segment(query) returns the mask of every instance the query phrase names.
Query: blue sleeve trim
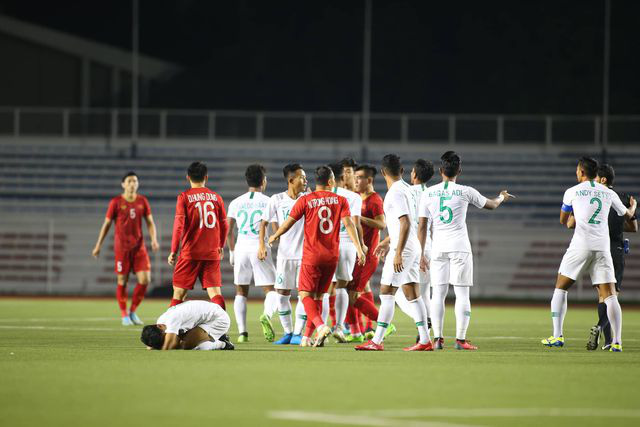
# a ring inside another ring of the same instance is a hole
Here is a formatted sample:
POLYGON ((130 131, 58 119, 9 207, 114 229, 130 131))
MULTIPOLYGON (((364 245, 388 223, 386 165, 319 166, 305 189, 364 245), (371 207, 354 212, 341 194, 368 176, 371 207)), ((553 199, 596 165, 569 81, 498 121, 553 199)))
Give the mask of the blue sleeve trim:
POLYGON ((571 205, 569 205, 563 204, 561 210, 564 212, 573 212, 573 209, 571 205))

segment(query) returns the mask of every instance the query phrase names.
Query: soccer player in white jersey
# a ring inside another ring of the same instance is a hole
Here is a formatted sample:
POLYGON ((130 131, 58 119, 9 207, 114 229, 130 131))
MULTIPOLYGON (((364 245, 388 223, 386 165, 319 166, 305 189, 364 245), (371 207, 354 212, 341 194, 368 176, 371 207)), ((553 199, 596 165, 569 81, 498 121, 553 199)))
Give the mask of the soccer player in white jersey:
POLYGON ((182 349, 187 350, 233 350, 234 346, 229 342, 227 334, 230 326, 230 318, 224 309, 218 304, 206 301, 194 301, 185 302, 171 307, 157 319, 156 324, 146 326, 142 329, 141 340, 149 349, 166 350, 182 349))
POLYGON ((383 252, 389 249, 382 272, 380 294, 381 303, 374 337, 366 343, 355 347, 356 350, 377 351, 385 350, 382 343, 387 328, 393 318, 395 303, 394 295, 400 286, 413 310, 413 317, 419 333, 419 342, 403 350, 408 351, 432 351, 433 347, 426 324, 427 317, 426 310, 418 289, 421 249, 417 234, 417 204, 416 193, 412 190, 411 186, 402 179, 403 171, 400 159, 397 155, 389 154, 383 157, 382 166, 382 174, 388 187, 388 191, 384 199, 384 211, 389 237, 389 243, 387 247, 381 242, 375 252, 383 252))
POLYGON ((274 289, 275 279, 275 269, 269 248, 265 259, 258 259, 260 226, 263 214, 267 209, 269 197, 263 194, 267 184, 266 172, 264 166, 253 164, 247 167, 245 175, 248 186, 248 192, 234 199, 229 205, 227 215, 229 236, 227 240, 230 250, 230 261, 234 269, 234 282, 236 286, 236 295, 234 303, 234 311, 239 333, 238 342, 248 342, 248 334, 246 323, 248 289, 253 276, 254 285, 262 288, 265 296, 263 314, 259 317, 265 339, 270 342, 274 341, 275 335, 271 322, 271 318, 277 308, 278 302, 277 294, 274 289), (238 226, 238 233, 237 242, 233 239, 234 225, 238 226))
MULTIPOLYGON (((355 267, 357 256, 356 248, 349 236, 344 225, 340 227, 340 239, 339 260, 332 284, 332 289, 335 289, 335 306, 336 320, 333 331, 333 337, 340 343, 346 343, 347 339, 343 331, 349 304, 349 298, 347 290, 348 283, 353 280, 353 272, 355 267)), ((362 227, 360 223, 362 200, 360 195, 345 188, 345 182, 344 167, 342 163, 330 164, 337 185, 331 191, 346 198, 348 202, 351 216, 357 231, 360 244, 366 254, 368 250, 364 244, 362 227)))
MULTIPOLYGON (((292 290, 297 288, 302 258, 302 252, 304 236, 304 221, 298 221, 280 238, 278 246, 275 289, 278 295, 278 310, 284 333, 282 338, 273 343, 280 345, 288 344, 300 345, 306 320, 306 315, 303 304, 300 300, 296 306, 295 323, 292 330, 292 308, 290 300, 292 290)), ((263 213, 260 230, 258 259, 267 259, 268 252, 265 240, 268 224, 271 223, 274 233, 288 217, 292 208, 300 196, 306 194, 307 181, 305 171, 299 163, 287 164, 283 169, 283 173, 288 185, 287 191, 275 194, 270 198, 266 209, 263 213)))
MULTIPOLYGON (((443 329, 445 310, 445 299, 449 288, 449 284, 453 285, 456 297, 455 307, 456 325, 456 341, 455 348, 459 350, 474 350, 478 348, 465 339, 470 320, 471 310, 469 294, 473 281, 473 258, 466 223, 467 208, 470 204, 480 208, 492 210, 497 208, 505 201, 513 197, 504 189, 496 199, 487 199, 472 187, 461 185, 456 182, 462 170, 460 157, 452 150, 442 154, 440 171, 442 182, 427 189, 422 195, 419 208, 419 215, 423 233, 426 228, 427 221, 432 221, 433 235, 429 270, 432 289, 431 310, 431 318, 434 335, 435 349, 444 349, 443 329)), ((427 241, 424 237, 420 241, 427 241)))
POLYGON ((628 220, 635 215, 637 203, 632 197, 630 201, 630 209, 626 208, 616 193, 607 187, 595 181, 598 169, 598 162, 592 158, 582 157, 578 162, 576 173, 578 184, 565 191, 560 216, 560 223, 566 225, 571 215, 575 218, 575 229, 573 237, 560 265, 555 288, 551 303, 551 311, 553 327, 553 336, 542 340, 543 345, 551 347, 560 347, 564 346, 563 323, 567 308, 567 298, 568 290, 585 271, 589 273, 592 283, 598 290, 599 298, 605 302, 612 333, 612 343, 610 351, 618 352, 622 351, 622 313, 615 289, 616 281, 613 262, 610 250, 610 241, 608 223, 609 212, 612 207, 620 217, 624 215, 628 220))
MULTIPOLYGON (((430 221, 426 224, 426 232, 421 235, 419 229, 418 238, 425 238, 425 242, 421 241, 421 245, 424 249, 423 256, 421 260, 420 271, 419 290, 426 308, 427 314, 427 324, 429 329, 431 328, 430 309, 430 282, 428 268, 428 262, 430 258, 431 242, 431 233, 432 229, 430 221)), ((411 178, 412 188, 416 193, 416 198, 419 202, 423 193, 427 188, 427 184, 434 174, 434 167, 432 162, 422 159, 418 159, 414 164, 411 173, 411 178)), ((398 292, 395 294, 396 302, 403 312, 412 318, 412 313, 411 308, 403 292, 398 292)), ((418 214, 415 218, 418 219, 418 214)))

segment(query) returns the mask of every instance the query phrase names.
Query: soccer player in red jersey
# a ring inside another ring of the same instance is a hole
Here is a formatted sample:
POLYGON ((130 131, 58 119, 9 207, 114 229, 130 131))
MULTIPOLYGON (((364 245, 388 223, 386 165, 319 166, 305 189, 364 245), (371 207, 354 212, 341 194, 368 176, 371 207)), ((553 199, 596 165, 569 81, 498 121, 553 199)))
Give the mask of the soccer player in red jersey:
POLYGON ((129 172, 122 179, 121 185, 124 192, 110 201, 105 220, 101 228, 97 242, 91 254, 96 258, 99 256, 102 244, 113 222, 115 221, 114 246, 115 270, 117 278, 116 298, 121 312, 122 324, 126 326, 135 324, 139 326, 143 324, 135 312, 144 297, 147 287, 150 282, 150 260, 146 249, 142 232, 142 218, 144 218, 147 226, 153 252, 159 249, 157 240, 156 227, 151 214, 151 210, 148 200, 143 196, 136 193, 140 182, 135 172, 129 172), (127 292, 126 287, 131 269, 136 274, 137 284, 133 292, 131 306, 127 312, 127 292))
POLYGON ((202 287, 206 290, 211 301, 226 309, 220 288, 222 284, 220 266, 227 234, 227 228, 226 213, 223 200, 220 195, 206 187, 208 172, 206 165, 200 162, 194 162, 188 167, 187 176, 191 188, 178 195, 172 237, 171 252, 168 257, 168 263, 175 266, 173 278, 173 297, 169 306, 180 304, 185 300, 188 290, 193 289, 196 279, 200 279, 202 287), (179 257, 177 251, 181 248, 179 257))
POLYGON ((386 227, 383 206, 383 200, 373 188, 374 178, 377 172, 375 167, 368 165, 361 165, 356 168, 356 190, 362 198, 362 207, 360 220, 363 228, 363 239, 366 246, 373 249, 368 252, 364 266, 356 265, 353 274, 353 279, 348 285, 349 301, 349 307, 347 321, 351 329, 351 334, 347 341, 361 343, 365 341, 361 331, 358 312, 362 312, 366 317, 373 321, 377 320, 378 310, 368 296, 361 295, 365 292, 368 283, 378 267, 378 259, 374 254, 374 249, 379 245, 379 232, 386 227))
POLYGON ((281 235, 285 233, 299 220, 304 216, 304 232, 303 255, 299 281, 299 293, 308 318, 307 327, 301 345, 309 347, 311 334, 317 327, 317 338, 314 346, 322 346, 327 336, 331 334, 331 330, 324 322, 321 315, 322 309, 322 298, 329 288, 338 263, 340 222, 344 225, 356 248, 359 263, 364 264, 365 255, 360 244, 355 226, 351 219, 347 199, 332 192, 331 188, 335 186, 335 179, 331 168, 327 166, 320 166, 315 171, 316 185, 315 191, 300 197, 293 207, 288 217, 275 233, 269 238, 269 244, 273 244, 281 235))

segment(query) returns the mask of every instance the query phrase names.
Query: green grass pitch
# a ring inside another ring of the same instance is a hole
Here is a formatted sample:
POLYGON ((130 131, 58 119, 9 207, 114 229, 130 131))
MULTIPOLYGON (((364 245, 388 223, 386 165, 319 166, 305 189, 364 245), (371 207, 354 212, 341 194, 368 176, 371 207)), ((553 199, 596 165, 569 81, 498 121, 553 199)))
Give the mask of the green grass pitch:
MULTIPOLYGON (((454 351, 450 337, 443 352, 405 353, 400 348, 414 341, 415 331, 407 317, 397 309, 395 319, 399 331, 387 340, 384 353, 355 352, 351 345, 329 343, 325 348, 280 347, 263 341, 257 319, 261 311, 261 304, 250 304, 250 342, 231 352, 147 351, 139 341, 139 327, 120 327, 115 300, 49 300, 0 298, 0 410, 4 426, 197 426, 252 425, 302 426, 307 425, 435 426, 640 425, 639 383, 640 377, 640 312, 637 308, 624 311, 624 352, 619 354, 583 349, 589 328, 594 322, 595 310, 569 307, 565 328, 566 346, 561 349, 543 348, 538 341, 550 334, 550 315, 547 307, 474 307, 469 336, 480 349, 476 352, 454 351)), ((144 301, 138 313, 149 324, 166 308, 167 301, 144 301)), ((445 335, 451 336, 455 330, 452 310, 447 311, 445 335)), ((234 323, 230 334, 234 342, 237 335, 234 323)))

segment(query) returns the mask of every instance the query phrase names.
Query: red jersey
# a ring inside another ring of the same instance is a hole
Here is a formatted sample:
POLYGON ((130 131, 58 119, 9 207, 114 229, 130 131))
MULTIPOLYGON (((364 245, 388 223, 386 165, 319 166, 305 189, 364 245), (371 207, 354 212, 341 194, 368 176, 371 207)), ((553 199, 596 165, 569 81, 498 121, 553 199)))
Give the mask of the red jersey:
MULTIPOLYGON (((372 219, 380 215, 384 215, 383 204, 383 200, 378 193, 374 192, 368 197, 362 201, 361 216, 372 219)), ((364 244, 369 248, 368 254, 373 257, 373 253, 379 242, 379 229, 370 227, 362 223, 364 244)))
POLYGON ((121 194, 111 199, 105 218, 115 221, 114 246, 114 251, 129 251, 144 246, 144 241, 142 231, 142 218, 151 215, 151 209, 148 201, 145 196, 138 195, 133 202, 128 202, 121 194))
POLYGON ((176 253, 181 245, 180 257, 185 259, 198 260, 220 260, 218 250, 223 247, 226 241, 227 230, 226 213, 221 196, 206 187, 192 188, 178 195, 177 200, 172 239, 171 252, 176 253))
POLYGON ((304 215, 304 238, 302 263, 312 265, 333 263, 338 261, 340 240, 339 233, 342 218, 351 216, 347 199, 329 191, 314 191, 299 198, 291 210, 289 216, 296 220, 300 220, 304 215))

